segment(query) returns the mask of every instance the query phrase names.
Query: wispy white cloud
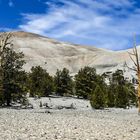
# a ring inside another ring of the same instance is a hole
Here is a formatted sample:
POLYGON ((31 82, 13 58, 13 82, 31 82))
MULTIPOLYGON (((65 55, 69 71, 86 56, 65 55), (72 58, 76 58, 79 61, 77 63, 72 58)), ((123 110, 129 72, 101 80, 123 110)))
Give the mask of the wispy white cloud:
POLYGON ((19 29, 40 34, 51 37, 66 41, 70 41, 74 43, 93 45, 99 47, 116 50, 123 49, 131 47, 130 40, 133 34, 133 33, 140 34, 140 25, 138 22, 140 19, 140 9, 135 7, 135 1, 129 0, 116 0, 118 1, 110 0, 103 0, 100 2, 97 0, 79 0, 75 1, 69 0, 58 0, 57 3, 53 0, 50 2, 46 2, 46 5, 49 6, 49 10, 46 10, 46 13, 42 14, 22 14, 23 18, 23 24, 19 25, 19 29))

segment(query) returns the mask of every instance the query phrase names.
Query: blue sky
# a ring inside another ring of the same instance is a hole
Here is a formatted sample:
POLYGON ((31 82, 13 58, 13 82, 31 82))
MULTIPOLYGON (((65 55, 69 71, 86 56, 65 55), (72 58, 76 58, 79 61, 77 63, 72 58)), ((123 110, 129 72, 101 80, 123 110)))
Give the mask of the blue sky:
POLYGON ((109 49, 114 50, 120 50, 130 48, 133 46, 133 35, 136 34, 137 44, 140 44, 140 0, 0 0, 0 31, 22 30, 39 34, 49 37, 57 39, 63 41, 79 44, 94 46, 101 48, 109 49))

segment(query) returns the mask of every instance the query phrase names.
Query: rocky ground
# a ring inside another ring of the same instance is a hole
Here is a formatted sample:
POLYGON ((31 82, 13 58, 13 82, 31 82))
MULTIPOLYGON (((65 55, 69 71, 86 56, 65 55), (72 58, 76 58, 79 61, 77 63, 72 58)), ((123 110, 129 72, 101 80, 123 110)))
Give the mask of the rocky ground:
POLYGON ((140 140, 140 116, 138 116, 136 108, 129 109, 123 110, 125 109, 114 109, 96 110, 92 110, 88 101, 84 100, 80 100, 68 98, 44 98, 37 100, 31 98, 30 101, 33 105, 35 109, 11 109, 6 108, 0 109, 0 140, 47 140, 45 139, 52 140, 57 140, 55 139, 62 140, 140 140), (40 101, 43 105, 47 101, 48 105, 53 109, 39 108, 40 101), (73 109, 58 109, 58 106, 71 106, 72 103, 74 107, 73 109))

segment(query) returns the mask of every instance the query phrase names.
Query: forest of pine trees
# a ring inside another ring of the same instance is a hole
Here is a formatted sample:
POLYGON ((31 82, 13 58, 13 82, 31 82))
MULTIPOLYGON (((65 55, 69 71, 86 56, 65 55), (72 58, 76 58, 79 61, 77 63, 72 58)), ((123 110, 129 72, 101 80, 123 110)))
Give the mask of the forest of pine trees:
POLYGON ((24 54, 21 52, 15 52, 12 47, 12 44, 9 42, 10 34, 7 35, 3 36, 2 35, 3 41, 0 45, 0 106, 10 106, 14 102, 22 102, 24 97, 26 99, 26 94, 30 92, 30 97, 46 97, 53 94, 60 96, 75 96, 78 98, 82 98, 90 101, 92 107, 96 109, 101 109, 109 107, 115 107, 126 108, 132 105, 136 105, 136 97, 135 93, 136 93, 134 85, 125 79, 122 70, 118 70, 110 75, 108 78, 105 74, 101 75, 97 74, 95 68, 89 67, 85 67, 80 69, 76 75, 72 77, 68 69, 64 68, 61 70, 57 70, 56 75, 52 76, 44 69, 40 66, 35 66, 31 68, 30 72, 25 72, 22 67, 25 63, 24 58, 24 54), (109 79, 109 83, 105 82, 106 77, 109 79))

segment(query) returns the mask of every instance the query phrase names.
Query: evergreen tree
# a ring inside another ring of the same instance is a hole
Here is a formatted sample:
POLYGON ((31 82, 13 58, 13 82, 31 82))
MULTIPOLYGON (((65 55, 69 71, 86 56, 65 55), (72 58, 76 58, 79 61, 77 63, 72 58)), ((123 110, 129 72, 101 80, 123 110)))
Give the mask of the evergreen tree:
POLYGON ((39 97, 44 96, 48 96, 53 90, 54 86, 53 82, 53 78, 48 74, 50 73, 46 73, 48 72, 40 66, 36 66, 31 68, 31 72, 29 74, 29 86, 30 96, 34 97, 37 96, 39 97))
POLYGON ((57 71, 54 77, 55 89, 56 94, 61 95, 62 97, 63 93, 62 87, 61 84, 62 86, 61 77, 61 71, 57 69, 57 71))
POLYGON ((24 59, 23 61, 24 56, 23 53, 19 52, 20 53, 15 52, 13 48, 12 47, 12 43, 10 42, 11 34, 2 34, 0 38, 1 42, 0 47, 0 94, 1 106, 2 104, 5 105, 10 106, 10 105, 13 100, 16 101, 22 98, 24 96, 22 95, 26 93, 25 87, 22 86, 23 79, 23 75, 24 71, 23 72, 22 68, 25 63, 24 59))
POLYGON ((59 70, 58 69, 54 78, 55 84, 56 93, 61 96, 66 96, 74 94, 73 93, 73 83, 72 78, 69 73, 69 70, 65 68, 61 71, 59 70))
POLYGON ((96 70, 94 68, 90 67, 86 67, 82 68, 81 70, 79 70, 78 74, 75 75, 75 83, 76 95, 79 97, 84 97, 82 98, 86 99, 90 98, 90 96, 93 90, 94 92, 96 85, 96 84, 98 80, 97 81, 97 77, 96 70))
POLYGON ((91 106, 96 109, 101 109, 105 107, 106 106, 105 99, 105 95, 101 88, 99 88, 101 87, 97 85, 95 89, 92 94, 90 101, 91 106))
POLYGON ((118 107, 125 108, 131 104, 135 104, 136 100, 134 99, 136 99, 134 93, 135 95, 135 89, 134 87, 130 82, 126 81, 123 75, 123 71, 121 70, 117 70, 116 72, 112 74, 112 77, 110 81, 110 85, 108 95, 108 106, 110 107, 114 107, 112 106, 118 107))
POLYGON ((128 96, 129 92, 127 88, 127 87, 124 86, 126 85, 117 85, 116 88, 116 92, 115 103, 115 107, 126 108, 128 105, 129 107, 129 100, 128 96))
POLYGON ((114 107, 115 105, 115 93, 116 91, 114 86, 116 85, 110 85, 108 86, 107 95, 107 106, 110 107, 114 107))
POLYGON ((133 84, 129 82, 125 81, 127 82, 125 84, 128 90, 129 94, 128 93, 129 103, 131 105, 137 105, 137 97, 136 99, 137 95, 136 92, 137 94, 137 92, 133 84))

